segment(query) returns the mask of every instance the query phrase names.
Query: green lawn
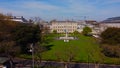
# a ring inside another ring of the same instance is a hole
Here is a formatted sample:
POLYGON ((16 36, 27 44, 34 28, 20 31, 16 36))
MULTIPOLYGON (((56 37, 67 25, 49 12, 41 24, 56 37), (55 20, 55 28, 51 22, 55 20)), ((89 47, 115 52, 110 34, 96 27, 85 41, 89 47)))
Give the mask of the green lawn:
POLYGON ((65 42, 62 40, 53 40, 55 41, 51 42, 51 45, 53 45, 51 48, 51 50, 44 52, 42 56, 44 60, 58 60, 67 61, 70 55, 69 55, 70 53, 74 56, 72 60, 72 61, 81 62, 89 62, 87 61, 92 62, 102 62, 103 58, 104 59, 102 54, 101 54, 99 46, 96 42, 94 38, 90 37, 88 37, 81 35, 76 36, 80 39, 78 40, 70 40, 69 42, 65 42))
MULTIPOLYGON (((99 46, 100 46, 95 39, 96 38, 91 37, 87 37, 79 34, 80 35, 75 35, 80 39, 78 40, 70 40, 69 42, 65 42, 62 40, 54 40, 49 44, 52 45, 50 48, 51 49, 42 53, 42 59, 45 60, 60 61, 67 61, 68 59, 71 55, 75 57, 72 58, 72 61, 78 62, 82 62, 85 63, 87 62, 98 63, 96 62, 100 63, 115 64, 120 64, 120 59, 118 58, 111 58, 104 56, 101 52, 101 50, 99 46)), ((63 36, 62 34, 61 36, 63 36)), ((70 34, 69 36, 71 36, 70 34)))

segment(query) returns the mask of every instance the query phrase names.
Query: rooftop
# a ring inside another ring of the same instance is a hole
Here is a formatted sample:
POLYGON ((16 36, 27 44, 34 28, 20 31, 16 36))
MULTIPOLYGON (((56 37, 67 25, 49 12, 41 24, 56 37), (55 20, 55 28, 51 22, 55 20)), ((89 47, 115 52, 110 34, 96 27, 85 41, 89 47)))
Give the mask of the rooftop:
POLYGON ((0 64, 2 64, 9 60, 9 58, 4 57, 0 57, 0 64))

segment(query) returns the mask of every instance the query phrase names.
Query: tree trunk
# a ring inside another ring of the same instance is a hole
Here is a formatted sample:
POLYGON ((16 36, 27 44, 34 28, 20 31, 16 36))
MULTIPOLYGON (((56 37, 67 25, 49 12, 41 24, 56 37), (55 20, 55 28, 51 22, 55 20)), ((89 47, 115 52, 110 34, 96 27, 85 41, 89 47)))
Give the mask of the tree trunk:
POLYGON ((13 64, 11 56, 10 58, 9 56, 10 60, 10 68, 13 68, 13 64))
POLYGON ((10 68, 13 68, 12 61, 10 61, 10 68))
POLYGON ((12 56, 8 53, 7 54, 8 59, 9 57, 10 68, 13 68, 12 56))
POLYGON ((99 64, 95 64, 95 68, 99 68, 99 64))
POLYGON ((65 68, 68 68, 68 63, 65 63, 65 68))

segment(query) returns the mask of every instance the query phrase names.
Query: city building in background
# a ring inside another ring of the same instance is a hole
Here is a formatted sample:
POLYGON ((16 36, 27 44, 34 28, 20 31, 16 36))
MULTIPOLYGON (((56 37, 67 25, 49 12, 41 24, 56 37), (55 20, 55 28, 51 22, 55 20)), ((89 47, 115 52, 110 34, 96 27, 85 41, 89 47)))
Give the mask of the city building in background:
POLYGON ((120 17, 111 17, 113 18, 109 18, 99 23, 100 24, 100 28, 101 32, 110 27, 120 28, 120 17))
POLYGON ((51 24, 50 27, 52 33, 55 29, 57 32, 58 33, 66 33, 64 32, 73 33, 75 31, 77 31, 78 23, 74 21, 53 21, 49 24, 51 24))
POLYGON ((22 16, 12 16, 11 19, 13 21, 24 23, 28 23, 27 19, 26 19, 22 16))

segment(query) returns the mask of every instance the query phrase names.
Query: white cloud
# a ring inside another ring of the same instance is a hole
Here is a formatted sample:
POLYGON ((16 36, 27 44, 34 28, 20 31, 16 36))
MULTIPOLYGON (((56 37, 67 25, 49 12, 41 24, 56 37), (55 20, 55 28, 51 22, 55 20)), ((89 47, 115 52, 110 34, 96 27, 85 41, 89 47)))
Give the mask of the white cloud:
POLYGON ((0 13, 5 13, 5 14, 9 13, 21 16, 22 14, 26 14, 25 13, 20 11, 8 9, 6 8, 0 8, 0 13))
POLYGON ((52 5, 42 2, 26 2, 22 4, 23 6, 22 5, 23 8, 34 9, 46 10, 50 11, 48 10, 55 10, 59 8, 59 7, 52 5))
MULTIPOLYGON (((40 16, 47 19, 50 18, 48 19, 56 18, 60 18, 65 17, 63 18, 67 17, 66 18, 72 17, 71 18, 75 16, 88 16, 95 19, 100 18, 108 17, 116 15, 120 15, 119 10, 120 12, 119 6, 117 7, 112 6, 111 8, 110 4, 119 3, 120 3, 120 0, 63 0, 59 1, 61 4, 62 2, 62 4, 58 5, 50 3, 51 2, 41 1, 32 0, 30 1, 22 1, 19 3, 17 2, 13 4, 5 3, 4 2, 4 5, 9 6, 7 7, 2 6, 3 4, 1 6, 0 11, 2 10, 2 12, 6 12, 4 13, 10 12, 16 15, 20 15, 32 17, 30 16, 40 16), (65 6, 61 6, 63 3, 65 6), (11 8, 7 8, 9 7, 10 7, 11 8), (105 5, 107 6, 104 6, 105 5)), ((55 1, 57 0, 53 0, 51 1, 55 1)))

